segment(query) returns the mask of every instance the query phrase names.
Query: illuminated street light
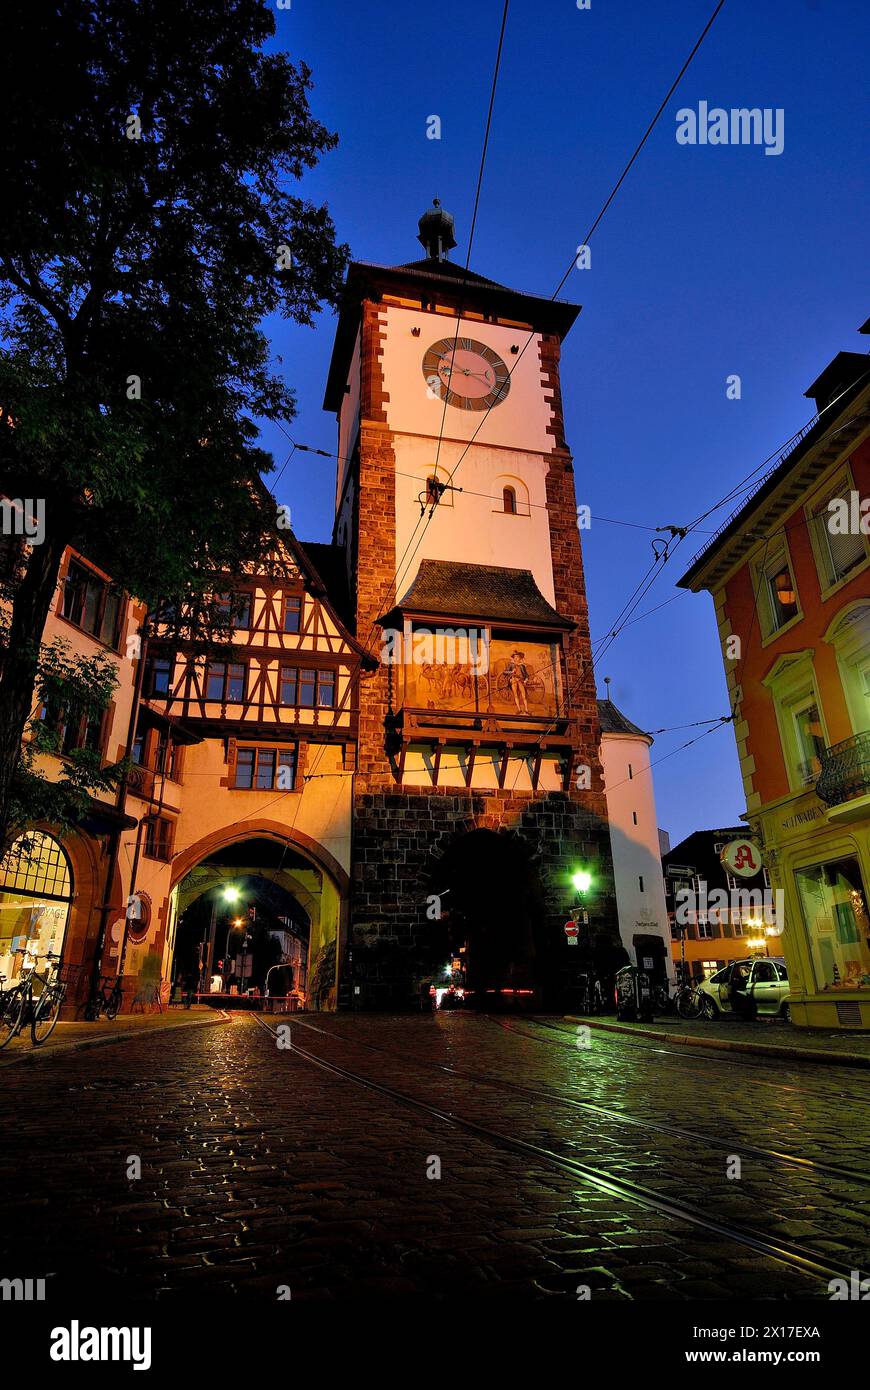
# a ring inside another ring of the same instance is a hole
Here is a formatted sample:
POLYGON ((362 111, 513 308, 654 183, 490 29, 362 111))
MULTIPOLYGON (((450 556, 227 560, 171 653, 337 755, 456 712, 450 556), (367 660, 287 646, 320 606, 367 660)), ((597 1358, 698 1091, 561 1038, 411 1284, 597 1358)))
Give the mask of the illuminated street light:
POLYGON ((579 894, 585 894, 591 886, 592 882, 592 876, 587 870, 577 870, 572 877, 572 884, 579 894))
POLYGON ((240 895, 240 891, 237 887, 230 885, 223 888, 222 892, 226 901, 231 902, 237 901, 240 895))

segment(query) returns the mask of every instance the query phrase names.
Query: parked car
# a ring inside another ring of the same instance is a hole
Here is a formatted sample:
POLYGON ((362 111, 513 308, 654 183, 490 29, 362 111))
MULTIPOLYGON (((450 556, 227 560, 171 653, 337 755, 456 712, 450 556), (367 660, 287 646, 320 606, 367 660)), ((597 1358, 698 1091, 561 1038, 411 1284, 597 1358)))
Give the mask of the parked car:
POLYGON ((701 982, 699 986, 703 1016, 710 1019, 733 1013, 730 982, 735 966, 745 966, 748 971, 746 994, 758 1015, 782 1017, 787 1020, 790 1016, 788 973, 784 958, 749 958, 732 962, 701 982))

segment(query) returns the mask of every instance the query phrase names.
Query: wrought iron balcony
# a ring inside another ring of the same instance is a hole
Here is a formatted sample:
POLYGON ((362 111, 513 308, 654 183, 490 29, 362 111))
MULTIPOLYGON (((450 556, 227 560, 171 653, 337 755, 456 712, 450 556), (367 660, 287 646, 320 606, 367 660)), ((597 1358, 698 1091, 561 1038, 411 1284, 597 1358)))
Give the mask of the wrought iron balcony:
POLYGON ((855 735, 828 748, 821 755, 821 772, 816 785, 816 793, 829 807, 841 805, 855 798, 870 794, 870 731, 855 735))

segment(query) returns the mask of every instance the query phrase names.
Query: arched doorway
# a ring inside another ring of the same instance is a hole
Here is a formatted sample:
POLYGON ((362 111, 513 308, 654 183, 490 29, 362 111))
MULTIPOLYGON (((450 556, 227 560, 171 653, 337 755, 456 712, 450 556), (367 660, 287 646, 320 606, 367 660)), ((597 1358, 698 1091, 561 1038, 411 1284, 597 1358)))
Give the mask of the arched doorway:
POLYGON ((539 1003, 546 953, 544 930, 546 911, 539 872, 533 850, 521 834, 475 829, 457 834, 433 867, 429 891, 439 901, 446 932, 444 944, 454 981, 460 980, 476 1007, 496 1007, 511 1003, 539 1003))
POLYGON ((268 990, 270 997, 292 996, 294 1007, 328 1009, 336 1007, 338 944, 347 928, 348 877, 322 848, 304 843, 305 837, 289 839, 286 827, 250 827, 225 837, 212 837, 191 848, 176 864, 164 946, 162 977, 188 987, 192 976, 198 977, 202 992, 239 993, 268 990))
POLYGON ((46 831, 29 830, 14 841, 0 865, 0 972, 7 977, 7 982, 16 980, 29 956, 43 957, 49 952, 62 954, 73 891, 73 879, 70 861, 61 843, 46 831))

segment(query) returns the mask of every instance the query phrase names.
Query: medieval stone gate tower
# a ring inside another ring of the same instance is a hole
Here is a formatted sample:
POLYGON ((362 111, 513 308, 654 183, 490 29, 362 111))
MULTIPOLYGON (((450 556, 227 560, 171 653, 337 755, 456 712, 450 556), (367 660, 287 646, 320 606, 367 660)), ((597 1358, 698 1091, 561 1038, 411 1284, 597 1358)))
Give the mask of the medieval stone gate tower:
POLYGON ((358 760, 354 793, 353 890, 345 1001, 359 1007, 402 1007, 416 1001, 422 980, 435 977, 464 931, 468 950, 492 988, 530 991, 529 1000, 554 1003, 583 953, 567 949, 562 925, 575 899, 570 874, 581 866, 591 870, 590 943, 604 949, 618 939, 607 823, 599 760, 599 731, 571 456, 564 438, 559 370, 560 345, 580 309, 506 288, 445 259, 454 242, 452 218, 436 206, 419 221, 426 258, 400 266, 350 265, 324 405, 339 418, 335 542, 344 551, 357 639, 382 658, 376 671, 360 676, 358 760))

